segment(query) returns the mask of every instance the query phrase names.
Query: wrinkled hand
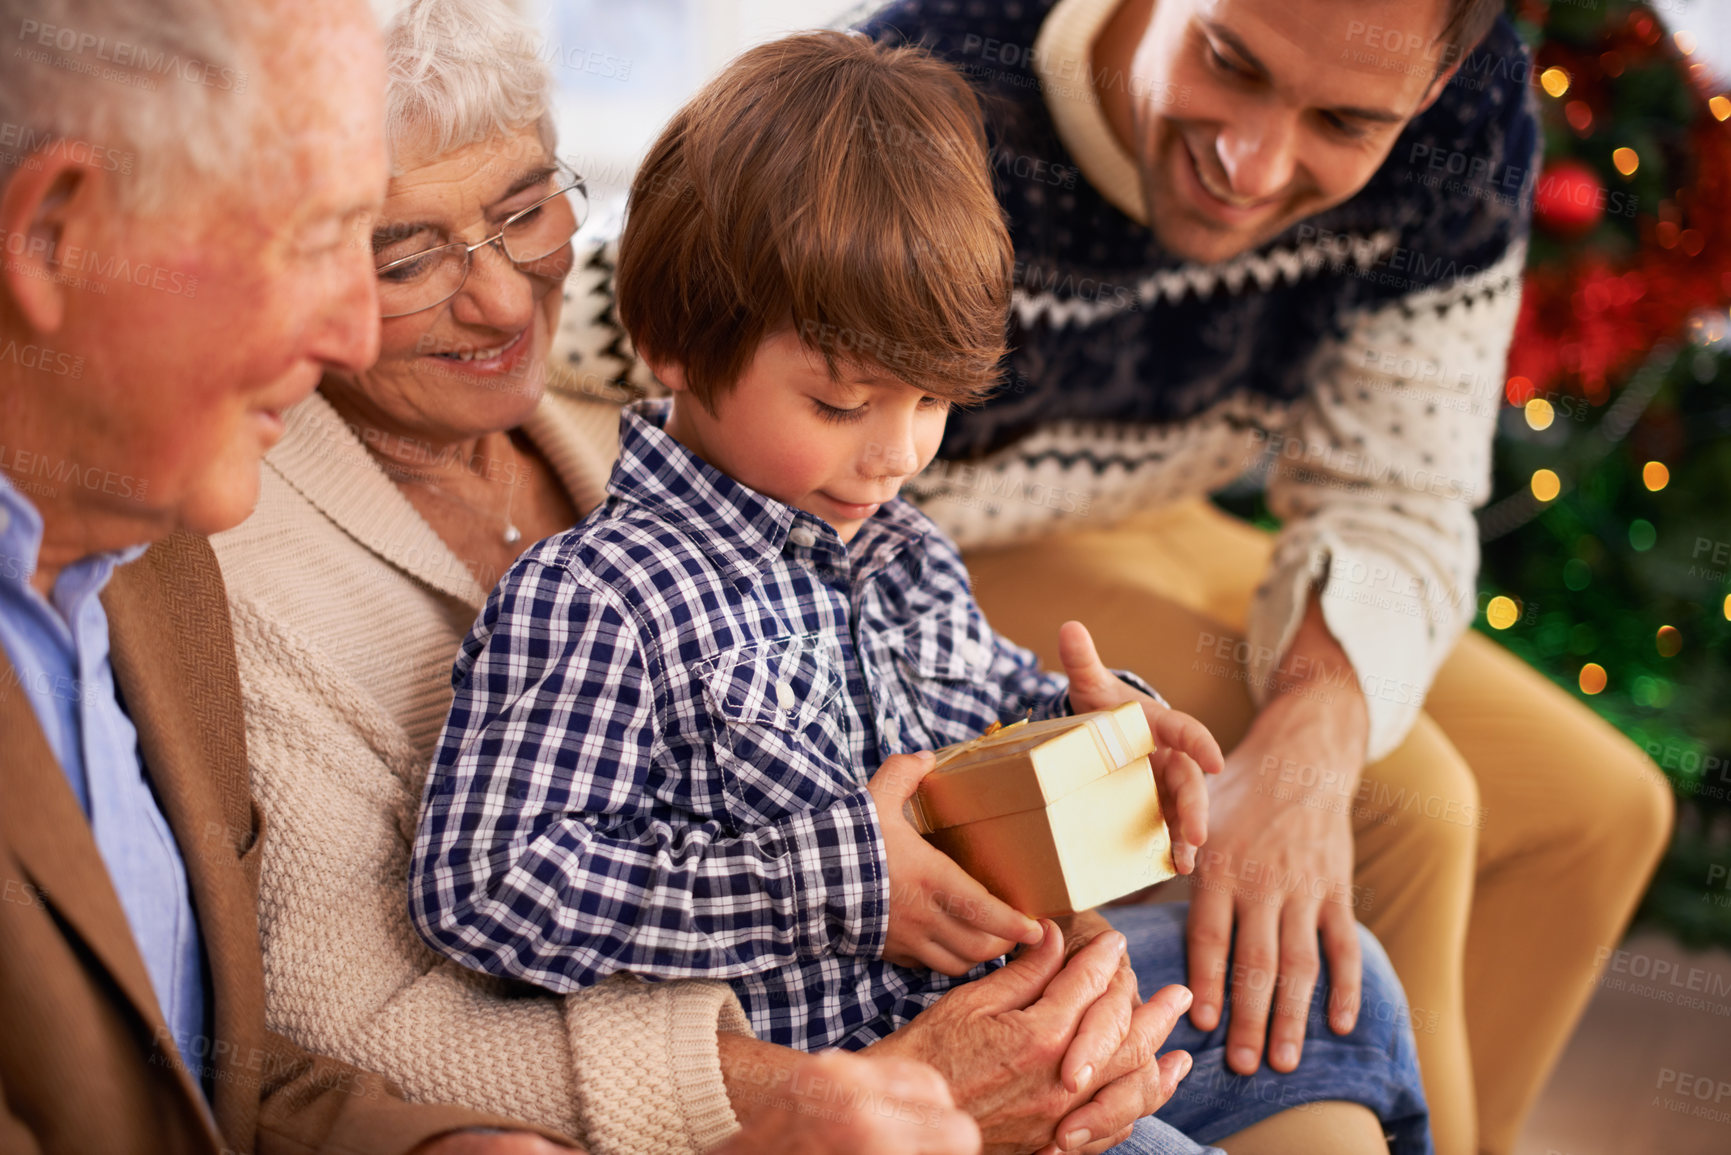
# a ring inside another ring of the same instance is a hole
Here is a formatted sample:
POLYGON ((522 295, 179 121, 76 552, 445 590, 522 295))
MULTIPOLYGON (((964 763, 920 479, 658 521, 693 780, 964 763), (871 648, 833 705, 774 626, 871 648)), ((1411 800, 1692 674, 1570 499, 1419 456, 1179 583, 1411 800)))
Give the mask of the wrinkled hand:
POLYGON ((1319 975, 1318 936, 1330 966, 1329 1025, 1338 1035, 1350 1032, 1357 1020, 1362 972, 1352 890, 1353 842, 1350 820, 1351 793, 1331 786, 1313 789, 1282 782, 1274 769, 1288 762, 1324 769, 1306 777, 1325 782, 1356 782, 1359 766, 1337 766, 1342 750, 1306 712, 1301 698, 1276 698, 1228 760, 1228 770, 1216 784, 1213 837, 1193 880, 1187 932, 1190 983, 1196 995, 1191 1017, 1198 1029, 1211 1030, 1218 1024, 1226 996, 1227 958, 1236 937, 1230 979, 1232 1017, 1227 1044, 1227 1065, 1244 1076, 1256 1072, 1267 1040, 1270 1067, 1283 1073, 1293 1070, 1300 1060, 1311 999, 1319 975))
POLYGON ((490 1132, 474 1130, 448 1133, 417 1146, 410 1155, 585 1155, 585 1149, 558 1145, 530 1132, 490 1132))
POLYGON ((897 965, 928 968, 950 976, 960 976, 979 963, 1002 956, 1019 944, 1040 942, 1040 925, 995 897, 951 859, 926 841, 904 815, 903 806, 936 762, 931 752, 887 758, 868 784, 882 835, 891 896, 884 959, 897 965))
POLYGON ((1151 757, 1162 809, 1171 836, 1174 865, 1180 874, 1189 874, 1194 868, 1197 850, 1208 837, 1209 799, 1204 774, 1219 774, 1225 765, 1218 744, 1199 720, 1164 705, 1115 676, 1102 662, 1088 630, 1080 622, 1072 621, 1062 624, 1059 635, 1059 656, 1070 681, 1069 697, 1073 709, 1079 713, 1109 709, 1130 701, 1141 702, 1157 747, 1151 757))
POLYGON ((1167 1101, 1190 1066, 1190 1056, 1180 1051, 1154 1058, 1190 999, 1184 987, 1168 986, 1132 1012, 1122 1043, 1073 1089, 1060 1076, 1085 1016, 1119 980, 1126 943, 1117 931, 1101 932, 1066 961, 1063 932, 1047 921, 1043 940, 988 976, 947 993, 912 1022, 864 1053, 913 1057, 934 1066, 948 1081, 957 1104, 978 1120, 989 1155, 1059 1150, 1101 1151, 1121 1139, 1138 1118, 1156 1111, 1167 1101))
POLYGON ((980 1131, 972 1118, 956 1107, 949 1089, 940 1074, 924 1063, 891 1057, 827 1052, 805 1058, 776 1093, 794 1101, 795 1110, 777 1109, 758 1113, 746 1128, 710 1155, 977 1155, 981 1150, 980 1131))

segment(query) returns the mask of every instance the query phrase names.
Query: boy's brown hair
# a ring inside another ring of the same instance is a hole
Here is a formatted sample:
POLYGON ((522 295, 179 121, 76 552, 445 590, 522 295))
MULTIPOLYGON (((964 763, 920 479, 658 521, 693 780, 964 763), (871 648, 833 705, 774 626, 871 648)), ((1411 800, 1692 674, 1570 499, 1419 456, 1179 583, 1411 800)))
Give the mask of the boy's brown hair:
POLYGON ((838 375, 842 365, 877 366, 924 392, 964 402, 981 399, 996 383, 1003 354, 1014 257, 992 183, 979 104, 961 74, 921 49, 883 46, 849 33, 802 34, 752 49, 733 62, 673 117, 634 179, 616 274, 618 312, 641 357, 680 365, 691 392, 706 408, 735 384, 764 338, 788 327, 838 375))

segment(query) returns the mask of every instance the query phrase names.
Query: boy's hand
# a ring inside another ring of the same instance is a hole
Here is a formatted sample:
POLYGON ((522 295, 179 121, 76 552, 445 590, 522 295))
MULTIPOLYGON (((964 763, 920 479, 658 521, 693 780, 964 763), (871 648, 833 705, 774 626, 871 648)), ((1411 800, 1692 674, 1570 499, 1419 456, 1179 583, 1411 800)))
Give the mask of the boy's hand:
POLYGON ((1217 774, 1225 767, 1221 751, 1208 730, 1195 718, 1164 706, 1114 675, 1102 663, 1088 630, 1078 621, 1065 622, 1059 630, 1059 657, 1070 680, 1069 700, 1077 713, 1108 709, 1129 701, 1141 702, 1157 746, 1150 758, 1173 846, 1174 865, 1180 874, 1188 874, 1194 869, 1197 849, 1207 838, 1208 799, 1203 772, 1217 774))
POLYGON ((953 977, 962 975, 976 965, 1007 953, 1018 943, 1038 944, 1044 934, 1040 925, 996 898, 952 860, 926 842, 904 815, 903 806, 936 762, 930 751, 887 758, 868 784, 882 833, 890 888, 889 922, 883 958, 901 966, 922 966, 953 977))

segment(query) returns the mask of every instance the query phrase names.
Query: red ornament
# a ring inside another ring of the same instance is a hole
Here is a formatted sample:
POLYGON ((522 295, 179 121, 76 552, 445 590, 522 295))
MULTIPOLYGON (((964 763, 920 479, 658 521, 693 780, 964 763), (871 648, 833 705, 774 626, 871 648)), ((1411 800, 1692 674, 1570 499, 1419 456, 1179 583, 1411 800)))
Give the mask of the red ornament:
POLYGON ((1534 195, 1533 205, 1535 220, 1550 233, 1565 239, 1581 236, 1597 225, 1603 215, 1607 197, 1605 187, 1591 168, 1577 161, 1562 160, 1546 167, 1540 176, 1534 195))

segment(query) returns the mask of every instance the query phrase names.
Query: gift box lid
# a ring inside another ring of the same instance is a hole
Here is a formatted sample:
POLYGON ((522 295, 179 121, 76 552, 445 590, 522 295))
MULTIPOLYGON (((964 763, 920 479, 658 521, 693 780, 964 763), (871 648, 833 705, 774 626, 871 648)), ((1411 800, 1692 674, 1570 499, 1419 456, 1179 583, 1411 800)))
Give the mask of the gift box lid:
POLYGON ((924 778, 909 807, 914 824, 923 833, 1043 807, 1153 752, 1153 739, 1141 703, 1131 702, 1109 710, 1032 722, 1018 722, 937 752, 936 767, 924 778))

